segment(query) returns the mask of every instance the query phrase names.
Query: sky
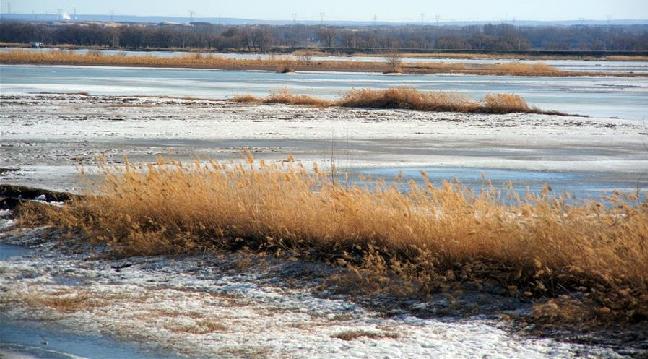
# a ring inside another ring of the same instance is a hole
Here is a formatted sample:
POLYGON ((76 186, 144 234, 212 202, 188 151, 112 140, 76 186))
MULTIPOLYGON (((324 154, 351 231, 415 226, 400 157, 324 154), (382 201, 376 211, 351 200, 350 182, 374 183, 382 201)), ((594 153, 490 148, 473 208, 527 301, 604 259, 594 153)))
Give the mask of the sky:
POLYGON ((340 20, 371 21, 375 19, 379 21, 434 22, 438 19, 442 21, 565 20, 648 19, 648 0, 449 0, 256 0, 77 0, 2 0, 2 12, 21 13, 57 13, 59 9, 70 14, 76 9, 77 14, 104 14, 154 16, 172 16, 189 17, 189 11, 194 11, 194 17, 224 17, 271 20, 318 20, 322 18, 326 21, 340 20))

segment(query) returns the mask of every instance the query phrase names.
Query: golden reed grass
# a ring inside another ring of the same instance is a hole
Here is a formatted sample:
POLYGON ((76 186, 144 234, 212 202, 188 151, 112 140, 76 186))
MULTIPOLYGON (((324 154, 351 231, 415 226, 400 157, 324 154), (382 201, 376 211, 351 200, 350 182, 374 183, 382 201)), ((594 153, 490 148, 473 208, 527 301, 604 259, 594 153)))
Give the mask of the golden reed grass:
MULTIPOLYGON (((126 56, 125 54, 103 55, 98 51, 93 51, 83 54, 63 50, 38 52, 21 50, 14 50, 0 53, 0 63, 7 64, 85 65, 159 67, 211 69, 238 70, 262 70, 283 72, 300 71, 352 71, 375 72, 392 72, 393 70, 388 63, 355 61, 348 60, 340 61, 313 61, 299 58, 275 56, 268 58, 244 59, 230 58, 212 55, 195 54, 173 57, 145 56, 126 56)), ((399 72, 424 74, 449 73, 487 75, 544 76, 562 77, 567 76, 639 76, 639 74, 563 71, 551 66, 540 63, 511 63, 493 64, 447 63, 431 62, 427 63, 401 63, 399 72)))
MULTIPOLYGON (((636 55, 590 56, 566 55, 545 55, 517 53, 465 53, 460 52, 414 53, 403 52, 400 56, 411 58, 424 58, 447 59, 482 59, 505 60, 520 60, 537 61, 560 60, 574 60, 597 61, 648 61, 648 56, 636 55)), ((383 57, 383 54, 365 53, 360 52, 353 54, 353 56, 374 57, 383 57)), ((326 57, 326 54, 321 55, 326 57)))
POLYGON ((212 161, 187 164, 160 159, 154 164, 104 168, 104 178, 94 193, 74 199, 61 208, 27 205, 20 210, 22 224, 45 222, 96 243, 106 244, 119 255, 178 254, 208 249, 236 250, 243 248, 320 260, 377 272, 389 272, 418 285, 420 293, 434 292, 442 281, 472 282, 497 281, 514 295, 551 298, 577 291, 597 313, 623 320, 648 320, 648 202, 631 196, 616 196, 607 203, 591 202, 570 205, 563 197, 549 196, 547 192, 522 196, 513 191, 503 193, 490 189, 472 191, 455 183, 434 184, 426 179, 423 184, 409 183, 407 192, 381 181, 369 181, 367 186, 341 185, 316 166, 310 171, 298 163, 269 164, 254 161, 249 154, 247 164, 224 164, 212 161))
POLYGON ((442 92, 425 92, 410 88, 391 88, 389 89, 354 89, 349 91, 337 100, 333 100, 294 94, 286 89, 271 93, 268 97, 261 98, 250 95, 235 96, 232 100, 239 103, 274 104, 279 103, 284 104, 323 107, 377 108, 382 109, 407 109, 424 111, 447 112, 480 113, 541 113, 559 115, 565 115, 554 111, 545 111, 529 106, 522 97, 512 94, 489 94, 481 101, 476 101, 458 93, 442 92))

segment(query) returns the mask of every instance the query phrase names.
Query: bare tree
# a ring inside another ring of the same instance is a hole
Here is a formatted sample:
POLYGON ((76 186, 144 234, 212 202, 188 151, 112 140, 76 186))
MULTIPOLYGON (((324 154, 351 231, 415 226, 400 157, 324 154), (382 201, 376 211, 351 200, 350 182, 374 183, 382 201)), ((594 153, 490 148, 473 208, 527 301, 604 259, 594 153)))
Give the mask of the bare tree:
POLYGON ((342 34, 342 41, 344 45, 344 47, 349 48, 356 48, 357 46, 357 33, 356 35, 357 30, 353 29, 355 30, 344 31, 342 34))
POLYGON ((319 39, 324 43, 326 48, 331 48, 334 46, 336 38, 336 31, 334 28, 330 27, 324 27, 319 30, 318 35, 319 39))
POLYGON ((392 52, 387 53, 385 57, 386 64, 388 65, 388 69, 387 72, 390 73, 400 73, 402 69, 402 56, 399 52, 395 51, 390 51, 392 52))
POLYGON ((260 51, 266 51, 272 46, 273 38, 272 33, 268 27, 263 27, 258 29, 253 32, 253 41, 256 47, 260 51))
POLYGON ((301 50, 301 51, 294 53, 299 56, 298 57, 299 61, 306 65, 308 65, 312 64, 312 59, 315 53, 314 51, 310 50, 301 50))
MULTIPOLYGON (((431 49, 497 51, 560 50, 570 51, 595 50, 645 52, 648 47, 648 25, 572 26, 514 26, 507 24, 491 24, 456 27, 426 25, 378 26, 362 26, 304 25, 239 25, 193 24, 190 32, 185 24, 161 24, 133 25, 123 24, 117 27, 113 24, 89 24, 72 23, 61 25, 12 21, 0 23, 0 42, 62 44, 138 49, 147 48, 169 48, 180 47, 191 48, 246 49, 250 51, 270 51, 274 47, 310 48, 342 46, 346 48, 372 50, 397 49, 431 49)), ((398 62, 390 61, 392 70, 397 69, 398 62)))

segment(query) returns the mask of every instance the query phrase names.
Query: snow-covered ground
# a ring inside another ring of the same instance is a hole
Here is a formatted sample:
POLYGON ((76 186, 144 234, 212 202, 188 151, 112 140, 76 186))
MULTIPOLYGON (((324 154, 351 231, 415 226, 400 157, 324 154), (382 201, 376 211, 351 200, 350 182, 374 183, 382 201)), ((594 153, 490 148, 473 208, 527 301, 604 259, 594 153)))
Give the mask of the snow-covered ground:
MULTIPOLYGON (((176 258, 158 257, 118 259, 102 259, 90 251, 70 251, 69 247, 42 241, 38 230, 6 231, 0 235, 0 242, 34 246, 31 253, 0 260, 0 309, 5 320, 20 321, 41 321, 60 330, 86 334, 93 333, 139 344, 147 348, 199 358, 215 357, 278 358, 490 358, 617 357, 616 352, 604 348, 559 342, 552 339, 537 339, 515 335, 505 323, 483 317, 420 319, 405 312, 385 314, 364 308, 342 295, 327 294, 326 290, 318 290, 327 276, 339 270, 318 263, 278 260, 265 257, 238 255, 210 255, 176 258)), ((411 303, 416 307, 426 307, 425 303, 411 303)), ((72 346, 67 349, 74 354, 72 346)))
POLYGON ((0 122, 0 178, 7 182, 70 190, 78 186, 77 165, 92 166, 99 155, 113 161, 121 161, 126 154, 133 161, 152 161, 157 154, 187 160, 204 158, 226 160, 240 159, 242 147, 250 148, 257 158, 280 161, 290 154, 303 161, 315 161, 325 164, 333 158, 338 167, 357 168, 452 167, 547 171, 588 171, 601 177, 641 184, 642 174, 648 172, 648 128, 641 122, 618 119, 522 114, 496 115, 422 112, 401 110, 325 109, 279 105, 240 105, 225 101, 152 97, 81 96, 75 95, 19 95, 2 97, 0 122))
MULTIPOLYGON (((342 270, 319 263, 281 260, 249 254, 209 254, 204 256, 103 259, 91 251, 41 241, 40 231, 6 232, 0 233, 0 327, 3 321, 45 323, 54 330, 80 334, 97 334, 163 351, 196 357, 236 357, 321 358, 338 357, 377 358, 481 357, 496 358, 577 357, 616 357, 610 349, 516 335, 509 325, 497 318, 503 311, 524 312, 529 305, 508 297, 479 293, 451 299, 463 304, 480 306, 479 316, 442 317, 454 312, 447 297, 426 302, 410 302, 393 308, 363 301, 331 289, 330 276, 342 270), (35 246, 28 254, 3 242, 35 246)), ((491 115, 423 112, 398 110, 324 109, 278 105, 241 105, 226 101, 183 98, 39 94, 0 97, 0 182, 76 191, 82 185, 77 175, 79 163, 91 172, 100 155, 115 163, 127 156, 132 161, 152 161, 157 154, 184 160, 203 159, 240 160, 242 147, 251 149, 259 160, 282 161, 290 154, 305 162, 336 163, 338 167, 377 170, 418 167, 515 170, 546 174, 539 179, 550 181, 556 173, 585 173, 567 181, 609 181, 610 185, 647 182, 642 175, 648 172, 648 130, 641 122, 618 119, 526 114, 491 115)), ((10 226, 9 211, 1 211, 0 227, 10 226)))

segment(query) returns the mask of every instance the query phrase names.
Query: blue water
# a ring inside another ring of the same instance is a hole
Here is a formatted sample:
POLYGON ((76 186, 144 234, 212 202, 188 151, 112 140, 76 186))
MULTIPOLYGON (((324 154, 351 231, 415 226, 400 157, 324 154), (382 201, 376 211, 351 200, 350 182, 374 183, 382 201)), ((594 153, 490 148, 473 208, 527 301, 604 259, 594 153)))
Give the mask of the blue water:
POLYGON ((180 357, 159 352, 145 350, 135 345, 116 341, 106 337, 91 335, 82 335, 70 333, 53 326, 49 326, 38 323, 23 322, 19 323, 7 321, 0 316, 0 359, 3 353, 18 353, 28 358, 58 359, 67 358, 116 359, 175 359, 180 357))
POLYGON ((406 190, 408 181, 412 180, 420 184, 424 183, 423 171, 431 182, 437 186, 446 181, 457 182, 477 192, 489 187, 499 190, 504 194, 510 189, 521 195, 528 193, 540 194, 549 185, 550 195, 557 196, 569 194, 571 200, 579 201, 584 200, 601 200, 618 190, 624 193, 634 193, 638 191, 644 200, 648 194, 648 175, 644 176, 639 175, 635 178, 625 178, 621 179, 592 172, 567 172, 545 171, 507 170, 479 168, 437 167, 424 167, 420 168, 388 168, 354 169, 349 177, 353 183, 361 185, 371 182, 376 179, 390 181, 399 176, 399 189, 406 190), (364 179, 359 179, 360 176, 368 176, 370 180, 364 179))
MULTIPOLYGON (((57 359, 77 358, 106 359, 175 359, 180 357, 165 353, 146 350, 136 345, 117 341, 105 336, 95 335, 78 334, 62 330, 59 326, 33 322, 18 322, 9 320, 0 314, 0 359, 10 354, 21 355, 22 358, 57 359)), ((13 257, 29 255, 33 250, 25 247, 0 243, 0 261, 6 261, 13 257)))
POLYGON ((13 257, 16 257, 28 255, 31 251, 30 249, 25 247, 14 245, 0 243, 0 261, 8 260, 13 257))
POLYGON ((458 75, 387 75, 372 73, 301 72, 288 74, 259 71, 234 71, 144 68, 9 65, 0 65, 0 94, 17 94, 39 92, 78 92, 83 91, 98 95, 156 95, 224 98, 239 94, 265 95, 272 91, 287 88, 299 93, 328 97, 338 96, 352 88, 385 88, 401 86, 413 87, 422 90, 450 91, 462 93, 474 98, 482 98, 485 94, 496 92, 516 93, 526 98, 531 104, 546 109, 599 117, 617 117, 635 120, 648 119, 648 78, 580 77, 574 78, 527 77, 458 75))

